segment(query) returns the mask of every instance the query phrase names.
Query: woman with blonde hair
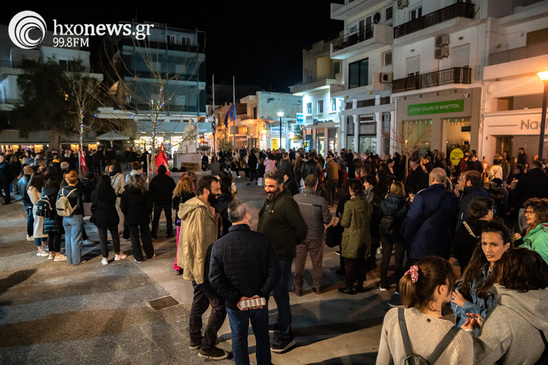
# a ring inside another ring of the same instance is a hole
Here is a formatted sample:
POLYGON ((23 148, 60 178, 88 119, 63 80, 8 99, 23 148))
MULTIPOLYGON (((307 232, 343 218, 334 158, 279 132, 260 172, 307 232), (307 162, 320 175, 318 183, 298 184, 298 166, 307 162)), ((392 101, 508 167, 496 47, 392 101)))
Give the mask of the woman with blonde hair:
MULTIPOLYGON (((379 226, 379 230, 382 246, 382 257, 380 273, 381 277, 381 281, 379 287, 380 291, 386 291, 389 285, 387 273, 392 251, 395 246, 395 269, 396 283, 398 283, 404 272, 403 266, 405 250, 405 243, 401 234, 401 227, 404 219, 409 208, 403 183, 395 180, 391 185, 387 196, 383 199, 379 205, 379 215, 380 219, 379 226)), ((395 292, 399 292, 398 287, 395 292)))
POLYGON ((182 275, 183 269, 177 265, 177 255, 179 240, 181 224, 181 220, 178 216, 178 212, 180 205, 184 203, 191 198, 195 196, 194 189, 194 183, 190 177, 186 176, 182 176, 174 189, 173 194, 172 206, 175 211, 176 223, 176 241, 177 247, 174 266, 173 264, 173 269, 177 271, 177 275, 182 275))
POLYGON ((418 358, 428 359, 429 363, 450 364, 472 364, 474 360, 472 337, 454 326, 453 322, 444 318, 442 314, 442 308, 449 302, 455 278, 451 264, 446 260, 436 256, 430 256, 420 260, 407 271, 400 281, 401 298, 405 308, 394 308, 388 311, 384 318, 376 364, 403 364, 418 358))

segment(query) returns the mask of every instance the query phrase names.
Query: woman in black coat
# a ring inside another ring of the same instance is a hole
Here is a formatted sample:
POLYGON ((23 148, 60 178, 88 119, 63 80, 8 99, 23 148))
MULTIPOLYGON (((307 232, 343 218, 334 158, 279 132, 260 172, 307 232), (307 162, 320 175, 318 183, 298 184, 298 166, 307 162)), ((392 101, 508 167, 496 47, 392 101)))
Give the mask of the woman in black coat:
POLYGON ((130 177, 128 185, 125 186, 125 189, 121 197, 121 209, 125 216, 125 221, 130 233, 133 254, 135 262, 140 262, 144 261, 143 253, 141 249, 140 238, 141 235, 144 253, 148 259, 154 258, 154 249, 149 225, 152 208, 152 200, 149 193, 146 189, 146 183, 138 174, 130 177))
POLYGON ((62 224, 62 218, 56 213, 55 204, 60 188, 60 182, 57 176, 55 174, 48 177, 41 191, 41 199, 47 198, 52 208, 48 217, 44 217, 43 233, 48 235, 48 240, 47 238, 49 253, 48 259, 56 261, 66 261, 66 257, 60 253, 61 243, 61 236, 64 231, 62 224))
POLYGON ((92 207, 92 221, 97 226, 100 240, 102 257, 101 264, 106 265, 109 263, 108 258, 108 250, 107 229, 111 233, 115 255, 114 261, 125 259, 127 256, 120 251, 120 240, 118 230, 119 217, 115 206, 117 197, 111 185, 110 176, 102 175, 91 195, 92 207))

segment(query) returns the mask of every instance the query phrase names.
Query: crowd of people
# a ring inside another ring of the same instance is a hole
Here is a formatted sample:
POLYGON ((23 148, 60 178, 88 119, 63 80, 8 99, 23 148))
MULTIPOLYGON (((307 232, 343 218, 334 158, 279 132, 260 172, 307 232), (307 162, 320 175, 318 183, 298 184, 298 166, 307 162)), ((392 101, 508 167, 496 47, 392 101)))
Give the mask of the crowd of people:
MULTIPOLYGON (((406 157, 396 153, 383 159, 368 152, 362 154, 342 149, 340 153, 329 151, 325 157, 311 150, 267 151, 245 148, 220 152, 202 162, 202 168, 213 173, 199 178, 191 171, 175 181, 161 165, 147 186, 142 165, 137 159, 131 162, 131 172, 124 176, 120 163, 114 159, 105 164, 99 174, 92 168, 83 177, 55 150, 32 164, 16 157, 20 164, 9 182, 15 182, 28 215, 27 237, 34 241, 38 255, 75 265, 82 264, 82 243, 85 238, 83 219, 86 203, 90 206, 91 220, 98 228, 103 264, 108 265, 108 231, 111 235, 116 261, 127 257, 120 249, 120 237, 131 240, 133 259, 138 263, 154 257, 153 239, 158 238, 160 214, 165 214, 167 238, 176 237, 177 251, 173 269, 193 286, 193 298, 189 322, 190 348, 198 350, 198 356, 216 359, 227 358, 227 353, 216 346, 217 334, 228 314, 231 328, 234 358, 237 364, 248 364, 247 329, 250 320, 257 343, 256 350, 258 364, 271 364, 270 351, 281 354, 295 346, 289 291, 300 297, 305 293, 303 275, 308 254, 312 262, 312 293, 322 295, 323 248, 327 226, 329 245, 337 246, 341 259, 338 274, 345 278, 339 292, 350 296, 370 290, 396 290, 388 302, 392 308, 385 317, 377 363, 401 363, 407 356, 438 357, 445 363, 533 363, 543 356, 548 323, 548 266, 548 176, 541 160, 528 161, 522 148, 515 160, 504 154, 495 156, 492 166, 479 160, 472 150, 455 166, 439 151, 406 157), (236 199, 235 176, 263 186, 267 197, 257 217, 252 216, 244 197, 236 199), (376 254, 380 254, 380 281, 375 288, 364 286, 367 274, 377 266, 376 254), (271 294, 277 304, 277 322, 268 324, 268 299, 271 294), (449 304, 455 313, 456 323, 445 320, 442 313, 449 304), (202 315, 211 306, 208 324, 202 324, 202 315), (61 254, 61 234, 65 234, 65 255, 61 254), (257 232, 250 230, 251 222, 258 218, 257 232), (270 344, 269 329, 278 333, 270 344), (388 276, 393 255, 394 276, 388 276), (448 263, 453 256, 461 270, 448 263), (69 201, 64 211, 58 201, 69 201), (174 210, 176 233, 172 232, 174 210), (454 324, 465 331, 453 331, 454 324)), ((0 181, 5 182, 6 161, 14 158, 0 155, 0 181)), ((8 187, 5 203, 10 203, 8 187)))

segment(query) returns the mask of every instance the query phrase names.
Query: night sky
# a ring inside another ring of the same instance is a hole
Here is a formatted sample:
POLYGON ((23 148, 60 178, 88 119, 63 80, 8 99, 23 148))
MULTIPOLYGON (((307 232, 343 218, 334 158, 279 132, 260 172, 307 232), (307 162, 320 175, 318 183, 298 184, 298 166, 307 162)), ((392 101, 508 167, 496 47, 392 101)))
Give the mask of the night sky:
POLYGON ((236 76, 236 84, 255 85, 264 90, 288 92, 288 87, 302 82, 302 50, 316 42, 336 36, 343 27, 343 22, 330 19, 330 3, 344 1, 340 0, 281 0, 268 2, 258 1, 221 1, 198 0, 194 1, 182 1, 169 5, 165 2, 147 2, 158 5, 113 5, 113 2, 73 2, 66 6, 43 2, 36 5, 25 5, 12 1, 2 5, 0 22, 7 25, 12 17, 20 11, 32 10, 43 16, 48 25, 48 30, 52 29, 54 18, 60 23, 114 23, 136 19, 140 22, 147 21, 166 23, 171 27, 193 30, 206 31, 206 57, 208 77, 208 86, 211 82, 211 74, 215 74, 215 82, 232 84, 232 75, 236 76))

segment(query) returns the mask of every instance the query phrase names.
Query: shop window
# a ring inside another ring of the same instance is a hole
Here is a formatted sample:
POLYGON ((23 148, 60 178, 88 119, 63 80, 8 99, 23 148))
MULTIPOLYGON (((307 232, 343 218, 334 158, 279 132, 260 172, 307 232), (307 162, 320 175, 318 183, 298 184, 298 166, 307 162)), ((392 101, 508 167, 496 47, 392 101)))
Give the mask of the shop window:
POLYGON ((376 154, 377 152, 377 140, 375 136, 360 136, 359 143, 359 152, 362 153, 368 151, 371 153, 376 154))
POLYGON ((404 154, 411 155, 416 153, 423 155, 430 150, 431 132, 432 120, 414 120, 412 121, 404 121, 400 132, 395 137, 397 145, 401 146, 401 150, 404 154))

